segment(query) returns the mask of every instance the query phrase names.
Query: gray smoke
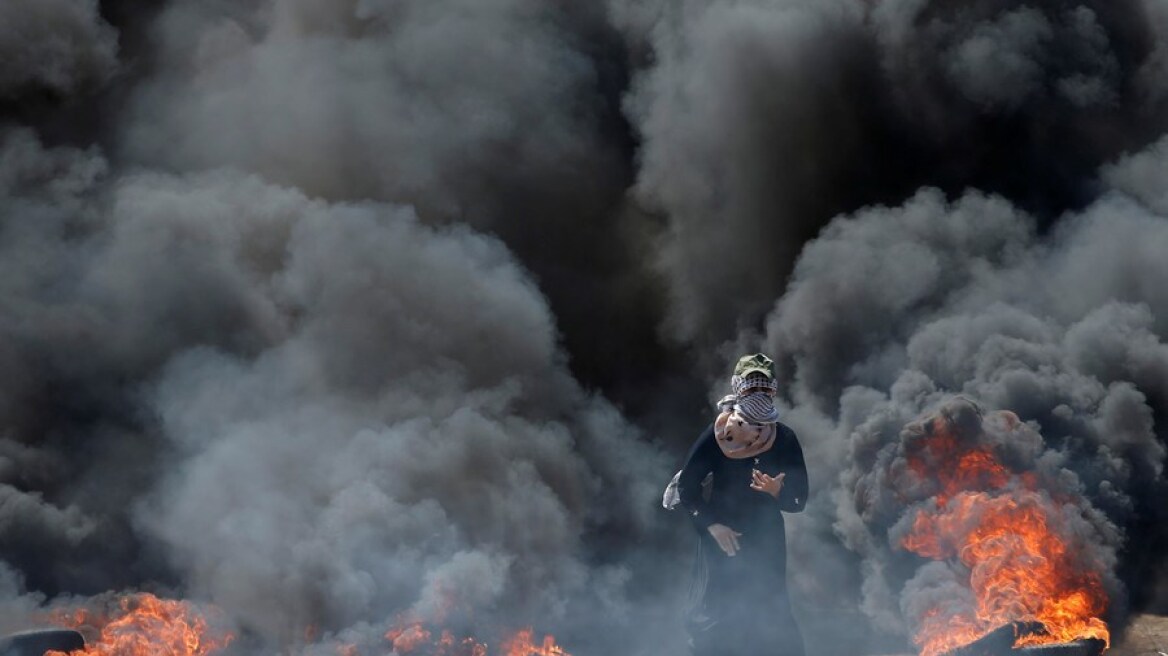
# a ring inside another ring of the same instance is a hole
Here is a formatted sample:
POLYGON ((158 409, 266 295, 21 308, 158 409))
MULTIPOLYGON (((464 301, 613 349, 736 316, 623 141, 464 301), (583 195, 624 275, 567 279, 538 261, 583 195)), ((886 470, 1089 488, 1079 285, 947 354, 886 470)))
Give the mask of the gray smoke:
MULTIPOLYGON (((985 408, 1015 411, 1025 423, 1007 432, 986 431, 996 452, 1017 471, 1039 471, 1043 490, 1083 499, 1080 512, 1090 526, 1068 532, 1095 535, 1082 543, 1110 566, 1111 619, 1122 622, 1130 596, 1140 605, 1163 605, 1159 557, 1165 541, 1163 508, 1153 500, 1164 494, 1165 432, 1168 297, 1151 281, 1168 274, 1161 254, 1168 245, 1168 221, 1126 195, 1110 193, 1078 215, 1066 217, 1049 236, 1039 237, 1034 220, 1002 199, 973 193, 949 203, 936 191, 925 190, 900 207, 874 209, 836 220, 804 250, 790 287, 769 318, 764 344, 787 360, 793 425, 805 424, 826 442, 809 448, 817 472, 832 490, 832 505, 819 505, 810 520, 832 531, 859 559, 860 577, 849 582, 875 626, 895 633, 926 606, 939 566, 911 556, 898 545, 914 500, 928 499, 936 492, 908 492, 896 481, 911 434, 904 427, 943 406, 954 393, 977 399, 985 408), (835 426, 823 431, 824 414, 835 426)), ((1114 179, 1133 180, 1162 147, 1158 145, 1109 169, 1114 179)), ((837 564, 807 538, 803 556, 819 565, 795 574, 796 580, 837 564)), ((820 584, 806 580, 800 586, 814 593, 820 584)))
MULTIPOLYGON (((220 172, 183 176, 143 173, 96 181, 104 166, 87 153, 44 149, 23 131, 4 142, 19 187, 4 244, 46 270, 8 258, 27 278, 10 277, 8 297, 27 306, 8 334, 27 344, 13 355, 10 398, 32 394, 6 417, 15 435, 7 478, 33 489, 5 494, 4 521, 24 548, 83 547, 109 557, 92 524, 125 520, 179 577, 185 594, 212 601, 264 644, 291 644, 310 626, 333 632, 361 622, 386 622, 409 609, 426 621, 472 613, 480 626, 504 628, 534 623, 564 627, 601 615, 628 626, 630 569, 619 557, 606 566, 590 559, 588 537, 611 532, 613 556, 654 528, 653 501, 667 466, 609 403, 585 391, 567 374, 547 303, 501 242, 460 226, 439 229, 423 226, 409 208, 375 203, 331 204, 247 175, 220 172), (35 452, 18 444, 36 438, 36 403, 51 413, 59 403, 43 388, 58 386, 111 397, 106 403, 128 407, 106 421, 140 422, 138 435, 103 435, 92 423, 35 452), (81 506, 52 507, 34 490, 63 484, 81 506), (90 376, 130 378, 122 390, 90 390, 90 376), (75 482, 35 470, 53 466, 52 453, 75 482), (88 464, 68 456, 69 448, 93 453, 88 464), (91 217, 70 215, 88 199, 91 217)), ((43 579, 93 562, 51 550, 62 562, 40 564, 31 553, 23 564, 43 579)), ((132 584, 137 573, 128 567, 106 569, 106 585, 132 584)))
POLYGON ((643 141, 636 190, 641 201, 670 217, 654 260, 669 280, 671 333, 679 338, 704 343, 757 320, 781 290, 788 265, 823 218, 845 207, 828 190, 846 172, 848 155, 860 148, 863 136, 849 127, 863 123, 866 111, 858 101, 865 83, 857 77, 865 46, 855 9, 847 3, 687 2, 668 3, 613 3, 616 17, 636 39, 651 38, 655 64, 637 77, 626 106, 643 141))
MULTIPOLYGON (((583 536, 602 530, 647 531, 655 487, 646 487, 640 468, 662 469, 656 458, 610 406, 580 390, 560 364, 551 318, 541 297, 500 244, 461 227, 439 232, 421 226, 409 211, 368 205, 329 207, 290 191, 253 184, 237 192, 248 197, 248 209, 261 208, 254 235, 285 234, 280 267, 254 280, 257 299, 282 310, 285 336, 252 359, 201 347, 170 360, 151 398, 164 434, 175 442, 183 465, 138 515, 141 525, 165 543, 198 594, 212 598, 264 635, 289 638, 313 623, 336 629, 413 606, 423 619, 437 619, 445 596, 460 610, 498 608, 498 624, 519 617, 562 623, 571 597, 620 597, 621 565, 593 568, 584 558, 583 536)), ((200 206, 234 191, 217 179, 201 189, 165 192, 171 208, 200 206)), ((204 227, 247 224, 233 207, 220 214, 201 213, 174 226, 215 239, 204 227)), ((160 185, 153 180, 128 192, 150 205, 160 185)), ((222 248, 244 255, 254 246, 245 238, 222 248)))
POLYGON ((107 591, 146 589, 217 604, 241 633, 239 652, 335 653, 341 643, 380 654, 387 630, 401 617, 424 619, 488 641, 521 626, 554 632, 572 653, 677 653, 677 610, 691 546, 683 521, 655 510, 658 492, 703 421, 737 350, 763 348, 779 359, 787 421, 801 434, 815 490, 806 514, 790 518, 792 588, 811 654, 902 649, 920 603, 961 583, 961 572, 903 552, 889 532, 907 515, 892 479, 907 426, 963 395, 987 412, 1016 412, 1017 430, 976 432, 1021 468, 1041 472, 1047 492, 1075 492, 1082 522, 1066 524, 1107 561, 1113 614, 1168 605, 1163 475, 1168 404, 1168 326, 1165 113, 1168 5, 1154 0, 1013 3, 1002 1, 613 0, 581 4, 520 0, 209 2, 173 0, 142 6, 119 2, 7 2, 0 11, 0 520, 0 630, 19 629, 49 605, 81 606, 107 591))
POLYGON ((740 0, 709 2, 611 1, 613 17, 648 64, 638 71, 626 106, 642 141, 636 190, 638 199, 669 217, 656 264, 667 278, 670 294, 669 334, 711 348, 743 329, 755 331, 775 298, 782 294, 801 246, 835 215, 875 204, 898 204, 926 185, 955 197, 970 187, 1003 195, 1035 216, 1044 229, 1068 209, 1080 209, 1098 196, 1097 169, 1127 150, 1136 150, 1157 139, 1164 129, 1162 65, 1165 39, 1164 8, 1156 2, 1013 3, 990 0, 959 2, 884 1, 875 3, 740 0))
POLYGON ((116 152, 137 164, 177 171, 233 166, 330 200, 366 199, 409 204, 427 224, 463 223, 502 238, 538 281, 557 316, 564 344, 576 354, 572 367, 597 384, 625 388, 624 398, 640 408, 634 389, 654 371, 671 368, 657 343, 656 325, 662 312, 656 278, 647 274, 644 251, 655 226, 624 198, 632 177, 631 146, 619 105, 624 79, 619 42, 598 5, 517 0, 454 0, 441 3, 300 0, 248 5, 180 1, 168 3, 151 28, 151 59, 158 62, 127 94, 116 152))
MULTIPOLYGON (((491 221, 473 206, 475 188, 494 165, 534 169, 576 165, 593 153, 596 133, 586 104, 578 116, 560 109, 595 76, 592 65, 554 21, 556 13, 523 0, 442 3, 326 2, 306 0, 237 9, 197 2, 172 2, 156 23, 157 57, 165 64, 143 81, 130 108, 136 114, 126 125, 126 147, 136 160, 181 169, 235 165, 280 183, 293 184, 311 194, 337 198, 372 197, 409 201, 441 215, 475 221, 491 221)), ((510 171, 508 175, 523 178, 526 171, 510 171)))
POLYGON ((1042 441, 1043 465, 1066 470, 1060 481, 1083 494, 1104 548, 1118 553, 1112 619, 1121 621, 1127 606, 1164 608, 1163 511, 1153 500, 1163 494, 1165 453, 1164 341, 1168 303, 1162 290, 1165 227, 1158 172, 1163 165, 1164 5, 1157 2, 1091 3, 920 2, 838 3, 764 2, 665 3, 613 1, 613 14, 643 68, 635 77, 628 111, 643 141, 637 196, 669 217, 657 264, 670 284, 670 335, 715 351, 718 368, 740 351, 761 348, 780 357, 791 423, 802 437, 819 491, 805 516, 791 519, 792 577, 804 603, 809 647, 831 654, 872 647, 869 634, 840 630, 861 612, 880 631, 906 633, 902 603, 917 604, 907 584, 924 561, 895 548, 887 533, 906 509, 894 506, 878 517, 861 516, 888 483, 874 471, 878 454, 896 447, 903 427, 962 393, 988 410, 1016 411, 1042 441))
MULTIPOLYGON (((410 8, 411 24, 390 5, 303 3, 244 10, 174 2, 132 40, 152 65, 127 69, 95 106, 117 108, 116 130, 97 145, 45 145, 33 127, 6 127, 0 150, 4 263, 3 501, 5 602, 32 612, 43 596, 143 587, 214 602, 244 634, 241 650, 296 646, 307 635, 363 635, 372 649, 399 614, 456 627, 489 641, 524 626, 560 631, 580 645, 623 639, 633 651, 660 638, 639 629, 641 596, 662 586, 657 573, 636 565, 662 537, 653 507, 669 465, 614 406, 573 379, 547 299, 504 243, 471 227, 521 225, 505 213, 528 202, 553 225, 596 207, 553 213, 550 201, 611 186, 603 173, 578 189, 566 178, 608 161, 619 149, 596 135, 590 102, 573 107, 592 81, 592 63, 556 23, 558 12, 522 3, 410 8), (544 175, 562 189, 544 196, 520 193, 544 175)), ((102 75, 80 54, 51 63, 74 77, 16 69, 78 103, 95 98, 81 83, 111 80, 113 30, 93 14, 108 60, 102 75)), ((578 233, 603 242, 619 275, 627 244, 612 244, 585 224, 572 224, 578 233)), ((36 58, 42 44, 31 38, 16 54, 36 58)), ((541 265, 577 255, 560 246, 541 265)), ((27 612, 9 628, 44 619, 27 612)))
POLYGON ((98 85, 109 79, 116 67, 117 33, 100 17, 97 0, 53 0, 42 2, 35 0, 13 0, 0 7, 0 103, 5 103, 24 94, 46 92, 67 96, 86 87, 98 85))

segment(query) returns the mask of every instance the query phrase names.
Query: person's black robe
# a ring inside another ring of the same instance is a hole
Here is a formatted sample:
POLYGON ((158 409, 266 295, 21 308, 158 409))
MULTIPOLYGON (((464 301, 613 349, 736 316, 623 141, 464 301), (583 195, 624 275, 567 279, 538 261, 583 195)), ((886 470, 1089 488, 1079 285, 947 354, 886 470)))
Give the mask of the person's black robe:
POLYGON ((791 611, 786 582, 786 545, 783 512, 801 512, 806 503, 809 485, 802 451, 794 432, 780 422, 773 447, 755 457, 735 460, 725 456, 715 441, 712 424, 692 446, 678 481, 681 507, 689 514, 700 535, 687 623, 695 656, 804 656, 803 640, 791 611), (742 534, 738 539, 741 550, 733 557, 726 556, 708 531, 708 526, 718 522, 742 534), (773 476, 785 472, 784 484, 778 498, 750 488, 753 468, 773 476))

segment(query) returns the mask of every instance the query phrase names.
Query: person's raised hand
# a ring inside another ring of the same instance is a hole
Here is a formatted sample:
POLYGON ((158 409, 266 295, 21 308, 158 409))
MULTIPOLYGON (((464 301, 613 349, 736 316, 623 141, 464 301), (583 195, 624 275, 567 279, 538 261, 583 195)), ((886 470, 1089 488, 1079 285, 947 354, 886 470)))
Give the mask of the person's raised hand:
POLYGON ((718 544, 721 549, 730 557, 734 556, 740 549, 738 539, 742 534, 733 530, 722 524, 715 523, 708 526, 708 531, 718 544))
POLYGON ((780 473, 774 477, 768 475, 755 468, 752 472, 752 481, 750 485, 751 489, 769 494, 777 499, 782 488, 785 476, 785 473, 780 473))

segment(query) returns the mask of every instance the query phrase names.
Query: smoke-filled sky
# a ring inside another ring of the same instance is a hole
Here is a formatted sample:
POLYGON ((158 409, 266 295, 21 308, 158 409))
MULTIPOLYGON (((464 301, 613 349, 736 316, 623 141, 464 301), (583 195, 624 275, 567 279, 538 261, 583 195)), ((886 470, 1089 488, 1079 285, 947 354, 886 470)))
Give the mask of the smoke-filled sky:
POLYGON ((901 509, 882 477, 912 434, 903 427, 963 396, 988 412, 1008 409, 1021 418, 1022 462, 1072 494, 1108 558, 1116 626, 1132 610, 1168 611, 1168 191, 1168 0, 626 0, 551 3, 546 0, 3 0, 0 16, 0 630, 23 628, 46 606, 79 603, 108 591, 149 590, 217 605, 240 634, 238 653, 289 653, 373 640, 405 614, 487 637, 527 625, 553 634, 574 654, 673 655, 693 538, 684 519, 660 509, 660 491, 708 420, 737 354, 762 349, 778 360, 782 406, 807 455, 813 496, 805 514, 789 518, 790 583, 810 654, 905 650, 924 564, 895 546, 901 509))

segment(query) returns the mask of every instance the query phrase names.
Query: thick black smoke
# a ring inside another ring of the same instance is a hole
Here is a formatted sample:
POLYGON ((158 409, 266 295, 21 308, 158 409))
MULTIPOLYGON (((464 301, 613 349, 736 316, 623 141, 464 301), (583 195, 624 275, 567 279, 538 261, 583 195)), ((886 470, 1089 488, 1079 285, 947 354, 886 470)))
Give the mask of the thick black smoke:
POLYGON ((220 172, 181 176, 145 172, 96 183, 102 164, 83 152, 47 151, 24 131, 6 141, 6 154, 23 156, 24 189, 7 205, 37 224, 5 232, 9 266, 23 266, 24 279, 9 275, 9 298, 24 305, 8 336, 22 347, 10 356, 10 490, 4 514, 12 557, 37 589, 78 590, 77 580, 97 586, 136 585, 141 574, 179 582, 184 593, 212 601, 269 644, 288 644, 310 626, 333 631, 414 608, 421 618, 433 618, 447 595, 486 626, 536 622, 565 626, 598 612, 626 622, 630 568, 618 554, 656 524, 650 511, 664 464, 609 403, 586 392, 567 373, 547 304, 501 243, 460 226, 428 228, 407 208, 373 203, 331 204, 247 175, 220 172), (110 521, 137 535, 163 561, 146 573, 98 529, 110 521), (58 416, 38 444, 38 410, 58 416), (71 216, 61 205, 96 204, 90 217, 71 216), (54 489, 57 506, 40 498, 44 487, 54 489), (595 559, 589 551, 603 544, 615 550, 595 559), (93 376, 126 380, 119 388, 93 376))
POLYGON ((736 350, 761 346, 779 358, 789 421, 801 434, 816 490, 807 514, 791 519, 792 579, 811 654, 855 653, 883 634, 891 650, 902 645, 914 562, 887 540, 899 513, 864 518, 862 509, 888 491, 871 480, 872 463, 916 419, 957 394, 1019 414, 1050 476, 1076 489, 1113 534, 1124 601, 1137 610, 1168 605, 1163 473, 1168 402, 1168 325, 1165 120, 1168 5, 1154 0, 1014 3, 986 0, 620 0, 581 4, 530 0, 170 2, 6 2, 0 12, 0 541, 0 602, 8 631, 41 607, 118 589, 151 589, 217 603, 244 634, 239 650, 301 647, 326 653, 339 641, 374 647, 398 613, 484 632, 535 623, 581 653, 676 653, 676 605, 690 547, 679 521, 655 509, 655 496, 701 423, 736 350))
MULTIPOLYGON (((1118 551, 1118 567, 1110 573, 1124 580, 1127 589, 1114 588, 1114 619, 1121 619, 1127 606, 1163 608, 1164 508, 1154 500, 1164 494, 1166 380, 1168 348, 1163 339, 1168 299, 1159 287, 1146 282, 1167 274, 1161 253, 1168 245, 1168 222, 1128 196, 1109 194, 1079 215, 1066 217, 1047 239, 1038 237, 1034 221, 1002 199, 972 193, 950 204, 937 191, 923 191, 901 207, 875 209, 836 221, 805 249, 791 286, 770 317, 765 343, 789 361, 792 422, 818 430, 824 441, 811 447, 822 476, 833 481, 833 504, 820 507, 814 521, 829 525, 847 548, 861 555, 860 576, 849 582, 876 624, 893 631, 905 621, 898 609, 918 602, 908 581, 923 561, 907 558, 891 530, 909 510, 893 485, 878 474, 892 472, 903 427, 958 393, 1019 415, 1034 451, 1019 468, 1042 471, 1049 489, 1083 496, 1101 534, 1111 535, 1099 547, 1118 551)), ((1158 148, 1113 167, 1111 178, 1132 179, 1158 148)), ((825 551, 808 547, 807 558, 823 560, 825 551)), ((1021 438, 1006 440, 1017 449, 1021 438)))
MULTIPOLYGON (((633 546, 662 541, 653 501, 669 466, 617 409, 571 377, 556 320, 530 271, 512 253, 529 250, 534 270, 592 281, 576 258, 602 249, 618 277, 631 243, 577 218, 618 216, 623 146, 606 137, 595 62, 584 39, 591 17, 523 2, 440 7, 329 3, 279 3, 247 9, 177 2, 160 9, 115 61, 116 33, 91 4, 78 3, 75 17, 54 29, 48 7, 6 8, 76 47, 45 55, 42 34, 21 28, 4 47, 46 69, 15 66, 4 90, 57 112, 7 125, 0 143, 4 259, 3 393, 5 598, 26 609, 48 595, 143 587, 214 602, 246 635, 239 648, 267 649, 345 630, 379 637, 399 613, 459 625, 488 637, 528 625, 561 631, 579 644, 618 639, 656 609, 636 598, 661 586, 633 546), (538 240, 508 246, 498 239, 537 219, 560 241, 543 260, 538 240), (101 116, 73 131, 55 129, 82 102, 101 116), (101 131, 87 143, 48 145, 36 129, 59 139, 94 126, 101 131)), ((611 303, 628 306, 644 293, 634 290, 611 303)), ((634 327, 652 336, 652 319, 634 327)))
POLYGON ((1156 2, 1044 2, 1025 5, 991 0, 957 2, 908 0, 807 2, 762 0, 669 2, 612 0, 614 19, 654 63, 637 74, 626 106, 643 140, 636 192, 644 202, 670 216, 657 259, 672 292, 669 321, 673 335, 714 345, 738 327, 754 328, 783 288, 802 244, 834 215, 875 203, 898 204, 922 186, 936 187, 954 197, 970 187, 1002 195, 1036 216, 1044 230, 1065 210, 1082 208, 1102 191, 1096 179, 1098 166, 1155 140, 1165 128, 1163 67, 1166 11, 1156 2))
POLYGON ((0 13, 3 29, 0 35, 0 96, 6 103, 38 94, 65 96, 96 87, 110 78, 117 65, 117 32, 101 18, 95 2, 72 2, 61 0, 45 2, 16 0, 5 4, 0 13))
POLYGON ((904 632, 901 600, 905 583, 920 562, 889 553, 892 519, 867 522, 856 516, 867 502, 856 488, 879 451, 898 443, 901 428, 960 392, 991 409, 1013 409, 1027 422, 1097 510, 1124 535, 1117 572, 1131 598, 1116 599, 1117 617, 1125 606, 1164 608, 1162 493, 1168 399, 1164 391, 1168 300, 1163 295, 1165 228, 1158 172, 1163 170, 1165 7, 1160 3, 887 2, 874 3, 614 2, 614 17, 649 65, 635 77, 628 109, 643 139, 637 195, 670 217, 658 262, 671 287, 669 327, 675 336, 711 345, 730 339, 719 351, 724 363, 735 350, 762 347, 781 358, 793 423, 805 437, 814 479, 827 488, 805 517, 794 518, 792 575, 804 595, 813 644, 836 654, 851 648, 836 618, 849 617, 855 598, 876 627, 904 632), (823 226, 826 218, 842 209, 855 212, 823 226), (771 307, 760 335, 754 321, 771 307))

